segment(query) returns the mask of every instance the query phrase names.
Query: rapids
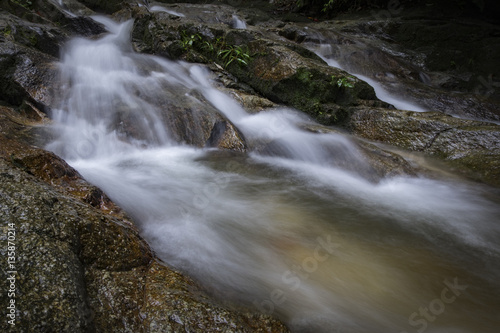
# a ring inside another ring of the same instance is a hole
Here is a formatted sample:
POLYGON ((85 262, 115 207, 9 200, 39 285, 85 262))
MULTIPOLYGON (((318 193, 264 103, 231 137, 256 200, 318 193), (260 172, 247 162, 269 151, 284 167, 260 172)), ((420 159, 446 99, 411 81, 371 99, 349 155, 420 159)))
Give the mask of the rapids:
POLYGON ((208 71, 198 65, 172 61, 133 52, 129 40, 131 21, 120 24, 101 18, 95 18, 107 26, 109 34, 98 40, 75 39, 67 45, 61 64, 61 108, 54 113, 54 131, 59 135, 47 148, 63 157, 88 180, 100 187, 135 219, 144 237, 164 261, 193 277, 215 296, 278 316, 295 332, 498 332, 500 296, 499 194, 490 188, 453 178, 393 177, 374 183, 354 172, 348 165, 367 163, 351 139, 340 134, 317 134, 302 130, 301 124, 312 124, 311 120, 296 111, 283 108, 250 115, 227 95, 213 88, 208 71), (192 147, 172 140, 172 129, 160 122, 161 107, 153 98, 166 89, 200 93, 241 131, 250 143, 273 143, 272 149, 244 154, 192 147), (133 140, 125 140, 116 127, 116 110, 122 108, 134 114, 142 136, 133 140))

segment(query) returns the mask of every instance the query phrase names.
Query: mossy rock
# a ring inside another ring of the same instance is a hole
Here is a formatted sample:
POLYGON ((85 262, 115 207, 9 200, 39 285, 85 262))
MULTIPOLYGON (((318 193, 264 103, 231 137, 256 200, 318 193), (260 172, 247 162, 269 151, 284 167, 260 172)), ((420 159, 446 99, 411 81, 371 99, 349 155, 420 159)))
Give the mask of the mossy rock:
POLYGON ((288 105, 305 112, 324 124, 335 124, 343 121, 347 117, 346 106, 358 104, 360 99, 369 100, 377 100, 373 90, 369 85, 341 70, 329 66, 320 59, 310 54, 300 54, 292 48, 262 39, 258 39, 247 44, 249 51, 252 56, 252 60, 247 67, 232 65, 227 70, 261 94, 274 102, 288 105), (342 85, 338 84, 339 79, 348 84, 342 85))
POLYGON ((455 169, 459 170, 472 178, 488 183, 495 186, 500 186, 500 126, 494 124, 456 118, 437 112, 416 112, 369 108, 357 108, 352 110, 348 125, 351 131, 355 134, 368 139, 389 144, 409 150, 422 152, 443 159, 455 169))

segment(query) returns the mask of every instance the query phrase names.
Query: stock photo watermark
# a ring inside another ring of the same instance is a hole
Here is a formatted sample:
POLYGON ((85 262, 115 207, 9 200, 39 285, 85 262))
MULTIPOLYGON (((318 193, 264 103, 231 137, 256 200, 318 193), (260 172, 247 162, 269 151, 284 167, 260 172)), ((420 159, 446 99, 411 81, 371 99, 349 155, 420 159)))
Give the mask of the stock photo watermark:
POLYGON ((17 283, 16 256, 16 227, 15 223, 8 223, 7 227, 6 244, 7 266, 5 270, 7 274, 6 281, 7 279, 7 288, 6 292, 8 299, 8 303, 5 310, 8 324, 12 326, 16 326, 16 319, 17 307, 16 303, 17 283))
POLYGON ((287 301, 286 292, 293 292, 300 288, 301 284, 309 279, 309 278, 314 272, 318 270, 320 263, 324 262, 340 248, 340 244, 333 242, 331 236, 329 235, 324 237, 320 236, 316 238, 317 244, 315 248, 314 247, 313 255, 305 258, 298 264, 293 265, 290 270, 285 271, 281 276, 281 280, 283 283, 283 289, 279 288, 274 288, 269 294, 268 298, 260 301, 256 300, 253 301, 253 305, 262 313, 269 315, 273 314, 277 306, 281 305, 287 301))
MULTIPOLYGON (((408 323, 416 332, 421 333, 426 331, 430 323, 433 323, 438 317, 444 313, 446 309, 446 305, 450 305, 455 302, 460 295, 468 288, 468 285, 462 284, 459 282, 457 277, 455 277, 452 282, 445 280, 444 283, 445 287, 441 291, 440 296, 429 302, 428 307, 421 307, 415 312, 409 315, 408 323)), ((407 331, 402 331, 399 333, 411 333, 407 331)))

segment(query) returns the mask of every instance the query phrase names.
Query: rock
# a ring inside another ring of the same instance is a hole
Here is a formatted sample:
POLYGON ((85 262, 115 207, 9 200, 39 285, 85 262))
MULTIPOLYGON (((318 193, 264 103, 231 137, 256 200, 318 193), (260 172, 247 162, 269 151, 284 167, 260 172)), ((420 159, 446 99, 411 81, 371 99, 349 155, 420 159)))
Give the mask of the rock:
POLYGON ((244 143, 243 136, 234 126, 227 121, 219 121, 215 123, 210 136, 206 142, 206 147, 215 147, 223 149, 227 149, 241 152, 246 151, 246 144, 244 143))
POLYGON ((345 106, 358 104, 358 99, 377 99, 371 87, 364 82, 355 78, 340 70, 329 66, 313 58, 304 57, 290 48, 264 39, 249 42, 249 53, 254 55, 247 69, 233 64, 229 69, 232 73, 242 81, 248 84, 259 93, 277 103, 283 103, 306 112, 324 124, 334 124, 342 121, 348 116, 345 106))
POLYGON ((2 149, 0 151, 0 157, 11 163, 13 167, 19 168, 27 172, 57 189, 67 192, 85 202, 99 209, 108 214, 118 217, 125 217, 124 213, 98 188, 84 181, 80 174, 59 157, 52 153, 39 148, 33 145, 35 142, 39 144, 47 140, 46 136, 49 131, 45 132, 40 131, 40 122, 26 121, 21 114, 10 108, 0 106, 0 141, 2 149))
POLYGON ((105 31, 102 25, 87 17, 96 13, 74 0, 65 1, 62 6, 54 0, 48 1, 37 0, 31 1, 29 6, 23 6, 11 1, 0 1, 0 8, 6 9, 5 13, 0 14, 0 30, 4 32, 2 37, 20 44, 37 49, 42 52, 50 55, 54 57, 59 57, 61 46, 67 41, 69 37, 77 34, 81 36, 90 36, 99 34, 105 31), (67 11, 71 9, 72 15, 67 11))
MULTIPOLYGON (((246 144, 244 138, 229 121, 198 92, 180 87, 169 87, 169 89, 148 92, 148 96, 140 96, 145 100, 158 107, 162 123, 166 127, 171 138, 177 142, 200 147, 208 146, 225 148, 229 149, 233 148, 237 150, 242 151, 246 149, 246 144)), ((115 114, 109 129, 116 129, 124 140, 136 139, 148 141, 147 135, 150 128, 139 127, 142 122, 137 119, 141 115, 135 110, 129 110, 125 108, 114 110, 115 114)))
POLYGON ((446 160, 457 167, 461 166, 466 168, 469 175, 474 178, 498 186, 500 177, 500 161, 498 157, 500 153, 500 126, 494 124, 456 118, 437 112, 426 112, 422 113, 416 112, 369 108, 357 108, 352 114, 349 124, 352 133, 368 139, 386 143, 414 151, 420 151, 446 160))
POLYGON ((165 125, 170 129, 170 133, 177 142, 184 142, 190 145, 201 147, 208 146, 229 149, 233 148, 239 151, 246 150, 246 145, 244 137, 239 132, 224 116, 198 93, 193 91, 186 98, 186 95, 179 95, 168 99, 169 93, 165 93, 160 100, 163 110, 162 117, 165 125))
POLYGON ((0 13, 0 30, 3 31, 3 39, 11 41, 29 47, 34 48, 53 57, 58 57, 62 43, 66 40, 67 36, 60 29, 51 27, 44 22, 46 24, 35 23, 23 20, 22 20, 11 14, 5 13, 0 13))
MULTIPOLYGON (((361 156, 361 158, 357 159, 350 157, 342 165, 342 152, 336 152, 331 156, 335 156, 335 162, 340 164, 345 170, 356 173, 365 178, 373 182, 377 182, 385 178, 397 176, 414 176, 420 173, 426 172, 424 169, 413 165, 400 155, 372 144, 356 137, 351 137, 354 146, 361 156)), ((306 130, 316 133, 332 133, 346 135, 346 133, 335 128, 317 125, 311 125, 309 124, 302 127, 306 130)))
MULTIPOLYGON (((131 15, 137 18, 133 33, 135 47, 139 50, 173 58, 179 58, 206 62, 215 61, 240 81, 248 85, 258 93, 276 103, 284 103, 313 115, 317 120, 325 124, 339 123, 349 115, 346 106, 358 105, 363 100, 372 100, 380 106, 385 105, 376 99, 373 89, 363 81, 357 79, 338 69, 329 66, 309 50, 293 44, 287 45, 264 38, 262 34, 251 31, 233 29, 223 21, 211 22, 205 14, 202 19, 191 14, 186 17, 174 17, 161 13, 147 14, 143 8, 132 10, 131 15), (220 54, 227 54, 224 58, 220 54), (239 60, 244 60, 246 64, 239 60)), ((223 17, 228 10, 225 6, 195 5, 187 5, 190 10, 194 8, 217 12, 217 17, 223 17)))
POLYGON ((224 91, 232 96, 244 109, 251 113, 253 113, 261 111, 272 108, 276 108, 278 105, 269 100, 258 95, 245 92, 245 91, 233 89, 229 89, 224 91))
POLYGON ((444 16, 431 7, 423 10, 405 7, 400 16, 396 14, 379 21, 376 10, 363 16, 345 15, 334 21, 327 21, 306 27, 295 24, 289 24, 278 33, 305 46, 319 50, 321 43, 324 56, 338 62, 342 68, 356 75, 360 74, 380 83, 387 91, 427 110, 438 111, 460 117, 500 121, 500 114, 497 106, 500 99, 497 78, 499 74, 497 66, 490 59, 499 52, 498 36, 500 31, 497 25, 470 17, 458 18, 444 16))
POLYGON ((12 105, 21 106, 24 102, 44 113, 50 112, 54 94, 52 90, 58 74, 56 59, 45 54, 10 42, 0 43, 0 99, 12 105))
MULTIPOLYGON (((4 160, 0 159, 0 186, 2 242, 6 242, 7 229, 9 225, 14 226, 16 233, 16 295, 15 299, 17 312, 16 331, 25 332, 32 330, 42 331, 48 328, 62 332, 83 332, 95 330, 92 320, 92 315, 86 299, 85 282, 82 274, 83 268, 78 258, 78 240, 75 221, 82 218, 74 210, 68 209, 65 214, 60 214, 61 207, 68 203, 60 194, 36 182, 33 177, 20 170, 8 166, 4 160)), ((10 331, 7 322, 3 321, 0 325, 3 331, 10 331)), ((2 294, 2 304, 9 302, 6 294, 2 294)), ((2 276, 8 275, 3 265, 2 276)), ((1 285, 6 289, 4 277, 1 285)), ((2 248, 2 255, 7 255, 2 248)))

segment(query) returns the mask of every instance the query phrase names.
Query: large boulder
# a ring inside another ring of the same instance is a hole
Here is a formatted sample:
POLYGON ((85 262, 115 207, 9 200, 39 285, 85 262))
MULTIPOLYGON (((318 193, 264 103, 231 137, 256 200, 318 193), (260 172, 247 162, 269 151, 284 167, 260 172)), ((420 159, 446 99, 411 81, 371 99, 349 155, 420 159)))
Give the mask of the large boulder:
POLYGON ((178 16, 163 12, 149 12, 143 7, 133 7, 129 14, 136 18, 133 34, 134 44, 137 50, 176 59, 201 62, 216 62, 240 81, 247 84, 257 93, 276 103, 283 103, 309 113, 323 124, 333 124, 342 122, 348 115, 348 106, 363 104, 382 106, 386 104, 378 101, 372 88, 364 82, 339 69, 329 66, 312 52, 300 46, 266 38, 263 33, 250 30, 233 29, 230 20, 224 18, 231 17, 232 7, 207 5, 188 5, 189 10, 195 12, 214 11, 213 21, 208 15, 201 16, 193 14, 178 16))
POLYGON ((34 105, 40 110, 45 113, 49 111, 54 95, 53 91, 54 83, 58 73, 56 63, 56 59, 43 53, 35 51, 26 47, 8 41, 0 44, 0 99, 5 101, 11 105, 20 106, 27 103, 34 105))
POLYGON ((366 101, 378 102, 373 90, 369 85, 343 71, 328 65, 306 50, 263 39, 251 41, 247 45, 248 51, 254 57, 246 68, 232 63, 228 70, 241 80, 249 85, 262 95, 277 103, 282 103, 306 112, 316 118, 319 122, 329 125, 340 123, 347 117, 348 113, 346 106, 358 105, 366 101))
POLYGON ((500 125, 456 118, 437 112, 426 112, 422 113, 416 112, 370 108, 359 108, 353 111, 348 125, 354 134, 372 140, 386 143, 413 151, 423 152, 446 160, 455 167, 464 169, 472 177, 497 186, 500 186, 500 125))
POLYGON ((363 15, 345 15, 335 20, 309 24, 290 23, 278 30, 278 34, 292 41, 321 53, 325 57, 331 59, 348 72, 366 77, 378 83, 387 91, 427 110, 433 110, 461 117, 492 120, 496 121, 500 120, 500 113, 497 105, 500 98, 498 86, 498 67, 493 59, 499 51, 500 45, 497 37, 500 32, 498 25, 473 17, 456 17, 448 13, 444 14, 433 7, 423 7, 411 8, 401 5, 393 15, 387 9, 373 10, 363 15))

